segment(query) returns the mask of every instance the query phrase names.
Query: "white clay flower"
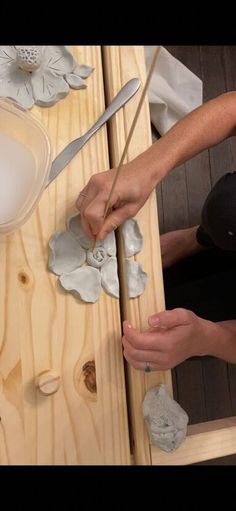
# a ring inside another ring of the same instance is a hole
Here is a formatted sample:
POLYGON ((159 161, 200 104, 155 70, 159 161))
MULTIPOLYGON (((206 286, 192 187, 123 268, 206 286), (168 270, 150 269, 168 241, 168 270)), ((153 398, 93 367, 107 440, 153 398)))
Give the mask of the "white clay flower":
POLYGON ((81 226, 80 213, 69 219, 67 223, 68 230, 64 232, 58 232, 49 240, 49 258, 48 265, 49 269, 59 276, 60 283, 66 290, 71 292, 84 301, 93 303, 97 301, 102 287, 109 295, 119 298, 119 283, 117 271, 116 244, 114 232, 110 233, 103 242, 98 242, 94 250, 91 252, 91 241, 84 233, 81 226))
POLYGON ((66 96, 69 91, 69 86, 76 89, 87 88, 83 79, 88 77, 94 69, 90 66, 77 64, 73 56, 65 46, 0 46, 0 96, 10 98, 16 101, 25 108, 29 109, 35 104, 42 106, 51 106, 60 99, 66 96))
MULTIPOLYGON (((80 213, 68 219, 67 230, 58 232, 52 236, 49 242, 49 255, 48 266, 51 271, 59 276, 59 280, 64 289, 70 292, 84 301, 93 303, 97 301, 100 295, 101 287, 110 295, 119 299, 119 283, 117 270, 116 247, 115 235, 112 231, 104 240, 97 243, 95 249, 91 251, 91 241, 84 233, 82 229, 80 213)), ((127 259, 126 263, 128 294, 130 298, 136 297, 144 291, 147 279, 147 275, 142 269, 139 263, 127 259)), ((142 237, 136 221, 132 219, 125 222, 122 227, 126 257, 134 255, 142 249, 142 237)))

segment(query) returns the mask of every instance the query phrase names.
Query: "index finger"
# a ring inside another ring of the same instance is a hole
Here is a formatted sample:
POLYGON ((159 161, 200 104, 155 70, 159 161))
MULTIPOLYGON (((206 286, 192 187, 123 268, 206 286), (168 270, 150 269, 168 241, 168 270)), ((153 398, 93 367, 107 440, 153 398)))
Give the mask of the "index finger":
POLYGON ((127 321, 124 320, 123 327, 124 336, 131 346, 137 350, 142 350, 163 351, 165 348, 166 339, 168 335, 168 331, 164 331, 146 332, 141 332, 129 325, 127 321))

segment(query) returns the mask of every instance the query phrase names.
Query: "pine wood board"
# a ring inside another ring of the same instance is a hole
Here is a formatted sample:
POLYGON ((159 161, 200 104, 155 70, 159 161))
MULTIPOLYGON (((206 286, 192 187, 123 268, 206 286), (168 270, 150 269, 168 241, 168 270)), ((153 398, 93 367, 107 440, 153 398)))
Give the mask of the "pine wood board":
MULTIPOLYGON (((109 167, 106 127, 103 127, 88 143, 53 183, 43 193, 38 207, 24 226, 16 233, 0 239, 0 315, 0 464, 130 464, 130 456, 124 371, 121 344, 121 326, 118 300, 110 297, 102 291, 98 302, 94 304, 83 304, 59 288, 56 277, 47 271, 48 240, 55 231, 65 228, 65 220, 76 211, 74 205, 77 195, 92 174, 109 167), (61 386, 54 395, 42 396, 35 386, 35 377, 42 371, 50 367, 61 377, 61 386), (89 376, 86 381, 82 366, 91 361, 89 376), (95 361, 96 377, 93 367, 95 361)), ((52 144, 54 156, 70 141, 84 133, 104 110, 104 96, 103 77, 100 47, 71 47, 78 62, 92 65, 96 68, 87 81, 87 90, 71 91, 67 97, 50 108, 33 107, 32 113, 43 123, 49 134, 52 144)))
MULTIPOLYGON (((146 330, 148 316, 165 308, 159 238, 159 233, 156 198, 154 191, 148 201, 136 217, 144 238, 144 249, 137 255, 133 259, 141 263, 148 276, 148 283, 145 291, 140 297, 130 300, 127 296, 125 288, 125 280, 123 276, 122 293, 122 301, 123 319, 129 319, 134 327, 146 330)), ((165 383, 171 394, 172 388, 170 371, 152 373, 148 375, 127 366, 127 394, 129 402, 131 419, 131 436, 135 464, 152 464, 152 454, 147 433, 142 415, 141 407, 144 396, 148 389, 160 383, 165 383)), ((108 101, 127 80, 136 77, 140 78, 141 82, 145 84, 146 74, 144 55, 144 50, 142 46, 103 46, 105 83, 106 93, 108 101)), ((137 108, 141 93, 141 87, 138 92, 126 106, 109 122, 109 141, 112 166, 118 165, 129 130, 137 108)), ((148 100, 147 97, 142 109, 128 150, 126 162, 131 160, 152 144, 148 100)), ((120 245, 120 269, 124 268, 124 257, 120 245)))
POLYGON ((205 422, 189 426, 187 437, 178 449, 172 453, 167 453, 153 446, 151 450, 153 463, 159 465, 186 465, 230 455, 235 454, 236 436, 236 417, 230 417, 228 418, 205 422))

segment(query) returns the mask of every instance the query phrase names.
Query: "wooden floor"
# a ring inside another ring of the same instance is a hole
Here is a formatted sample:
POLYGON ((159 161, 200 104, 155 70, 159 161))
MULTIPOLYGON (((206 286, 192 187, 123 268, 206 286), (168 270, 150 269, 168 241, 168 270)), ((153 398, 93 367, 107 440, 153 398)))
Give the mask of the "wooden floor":
MULTIPOLYGON (((188 227, 199 223, 201 208, 208 193, 216 181, 226 172, 236 170, 236 139, 232 138, 207 151, 204 152, 178 168, 165 179, 157 188, 160 229, 161 233, 180 228, 188 227)), ((178 366, 173 372, 174 395, 176 399, 189 415, 190 423, 196 423, 236 415, 236 366, 235 366, 213 358, 186 361, 178 366)), ((203 80, 203 98, 204 102, 224 92, 236 89, 236 46, 166 46, 167 50, 203 80)), ((204 464, 236 464, 236 455, 203 463, 204 464)))

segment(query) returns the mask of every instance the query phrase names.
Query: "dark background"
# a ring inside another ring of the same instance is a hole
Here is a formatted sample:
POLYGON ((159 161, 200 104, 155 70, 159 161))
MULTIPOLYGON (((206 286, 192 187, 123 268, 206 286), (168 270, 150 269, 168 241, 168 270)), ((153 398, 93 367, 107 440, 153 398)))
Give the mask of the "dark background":
MULTIPOLYGON (((236 170, 236 138, 232 137, 213 148, 202 153, 176 169, 167 176, 157 188, 160 233, 196 225, 200 222, 201 209, 207 195, 214 184, 226 172, 236 170)), ((174 397, 189 415, 190 424, 202 422, 236 415, 236 366, 214 358, 203 358, 185 361, 172 371, 174 391, 174 397)), ((203 98, 204 102, 227 91, 236 90, 236 45, 232 46, 164 46, 168 51, 185 65, 203 81, 203 98)), ((210 460, 200 464, 215 465, 236 465, 236 455, 214 460, 210 460)))

